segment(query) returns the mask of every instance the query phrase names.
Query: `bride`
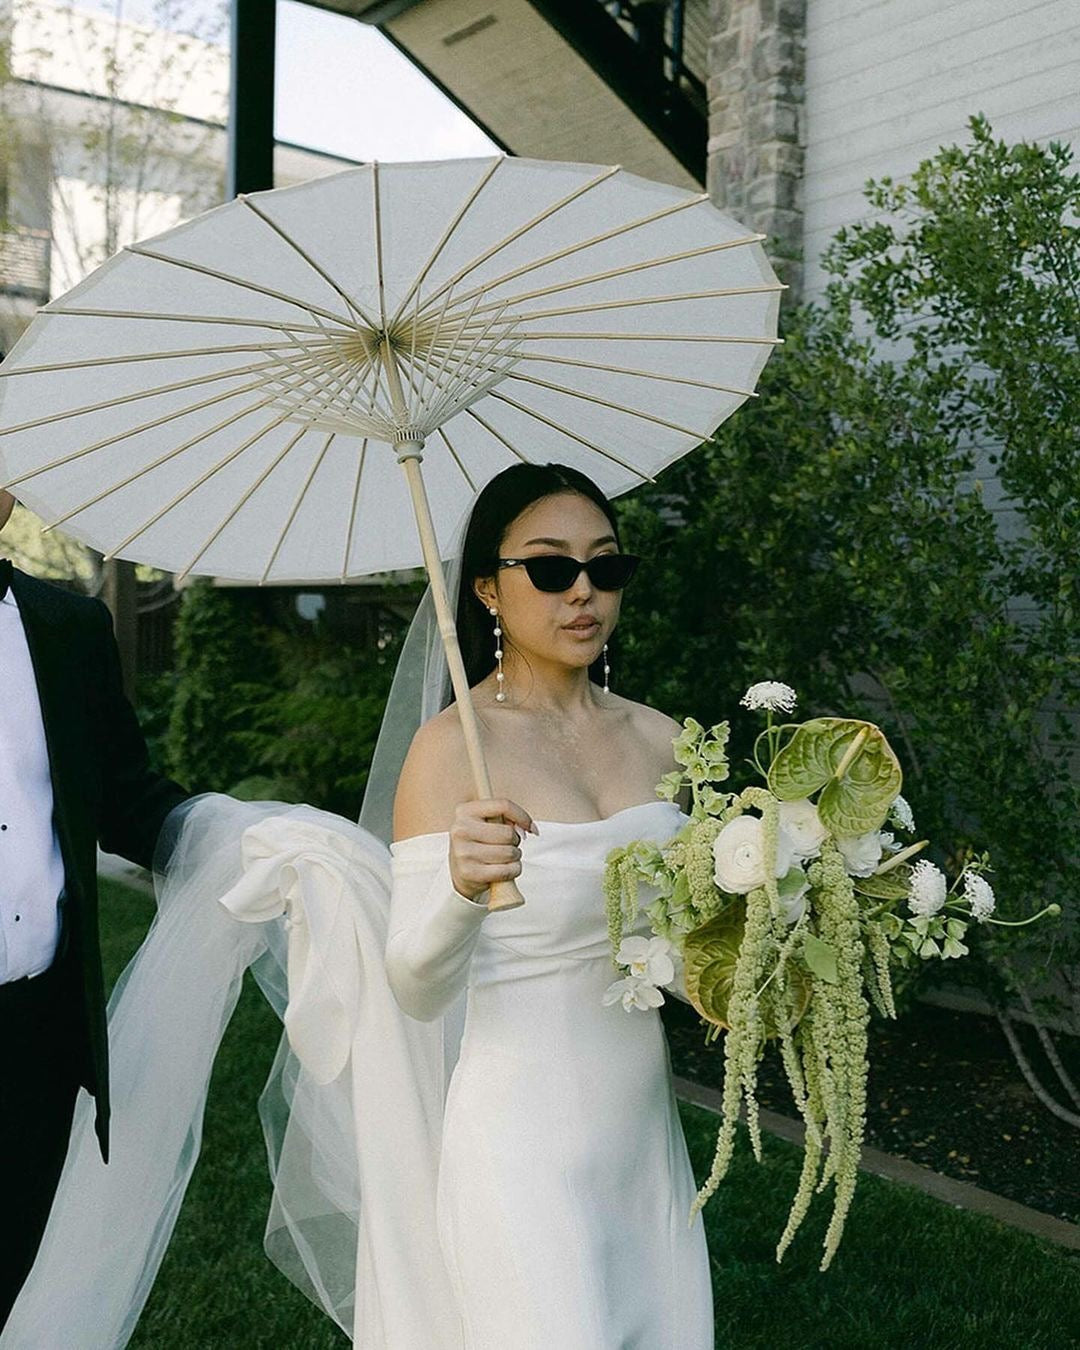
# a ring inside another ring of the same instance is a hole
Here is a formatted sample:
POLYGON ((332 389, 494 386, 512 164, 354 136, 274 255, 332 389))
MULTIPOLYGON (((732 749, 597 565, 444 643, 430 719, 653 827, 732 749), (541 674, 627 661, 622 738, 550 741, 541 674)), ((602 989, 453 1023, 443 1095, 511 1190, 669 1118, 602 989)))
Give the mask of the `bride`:
POLYGON ((655 797, 655 782, 673 767, 673 719, 609 691, 607 648, 636 559, 621 553, 613 508, 593 482, 569 466, 516 464, 490 481, 476 499, 447 580, 457 587, 457 627, 492 781, 505 795, 477 802, 428 591, 399 660, 358 826, 314 809, 206 796, 179 809, 158 855, 159 917, 109 1003, 117 1138, 109 1167, 99 1164, 81 1111, 43 1248, 0 1342, 4 1350, 78 1344, 86 1350, 125 1345, 154 1279, 197 1154, 209 1067, 248 964, 285 1022, 286 1034, 261 1104, 275 1189, 266 1237, 267 1254, 365 1350, 708 1350, 713 1344, 712 1296, 702 1214, 686 1222, 696 1190, 672 1088, 667 1046, 658 1012, 602 1003, 613 971, 601 883, 607 851, 634 838, 668 839, 686 819, 676 804, 655 797), (488 910, 488 886, 515 877, 527 902, 514 910, 488 910))

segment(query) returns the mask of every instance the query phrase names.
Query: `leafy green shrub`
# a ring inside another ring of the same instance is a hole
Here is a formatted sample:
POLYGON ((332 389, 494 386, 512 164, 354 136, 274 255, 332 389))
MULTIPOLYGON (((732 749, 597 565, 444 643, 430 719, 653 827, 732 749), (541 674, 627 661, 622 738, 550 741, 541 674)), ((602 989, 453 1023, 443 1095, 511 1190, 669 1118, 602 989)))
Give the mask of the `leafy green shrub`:
MULTIPOLYGON (((919 833, 947 841, 953 865, 975 844, 991 848, 1002 907, 1021 917, 1056 899, 1066 913, 1014 943, 1010 970, 990 958, 981 969, 991 998, 1058 985, 1054 1013, 1080 1027, 1080 792, 1076 777, 1080 674, 1080 234, 1080 183, 1066 146, 1004 145, 975 117, 970 146, 944 148, 902 184, 870 184, 866 195, 881 217, 838 233, 824 259, 831 278, 825 301, 787 315, 784 345, 766 367, 757 399, 698 450, 620 504, 627 546, 648 556, 623 616, 613 687, 709 724, 729 714, 750 682, 776 677, 800 688, 804 714, 842 710, 880 721, 903 758, 919 833)), ((734 722, 733 759, 747 748, 746 720, 734 722)), ((1080 1123, 1075 1089, 1063 1080, 1067 1115, 1080 1123)))
POLYGON ((275 675, 268 662, 267 633, 251 594, 217 587, 201 579, 184 591, 175 630, 176 685, 164 746, 168 771, 193 791, 224 791, 251 772, 247 747, 242 738, 245 715, 240 706, 238 690, 243 685, 250 704, 256 683, 268 688, 275 675))

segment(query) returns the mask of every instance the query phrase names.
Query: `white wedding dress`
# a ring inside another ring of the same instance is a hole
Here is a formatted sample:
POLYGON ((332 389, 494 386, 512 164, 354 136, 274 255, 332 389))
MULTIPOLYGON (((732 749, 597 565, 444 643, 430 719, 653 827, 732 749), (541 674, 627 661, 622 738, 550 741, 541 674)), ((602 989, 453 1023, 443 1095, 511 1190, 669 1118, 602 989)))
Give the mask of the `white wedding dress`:
MULTIPOLYGON (((467 989, 464 1035, 445 1104, 436 1209, 439 1244, 461 1317, 465 1350, 712 1350, 714 1340, 709 1262, 701 1213, 687 1221, 696 1189, 674 1097, 667 1044, 658 1011, 602 1005, 602 994, 617 974, 612 964, 601 881, 608 851, 637 837, 666 841, 686 819, 673 803, 658 800, 636 805, 603 820, 572 823, 537 820, 539 833, 521 839, 523 907, 494 914, 455 893, 450 880, 447 833, 423 834, 392 844, 392 894, 386 958, 389 983, 404 1011, 424 1020, 436 1018, 467 989)), ((650 933, 643 915, 633 931, 650 933)))

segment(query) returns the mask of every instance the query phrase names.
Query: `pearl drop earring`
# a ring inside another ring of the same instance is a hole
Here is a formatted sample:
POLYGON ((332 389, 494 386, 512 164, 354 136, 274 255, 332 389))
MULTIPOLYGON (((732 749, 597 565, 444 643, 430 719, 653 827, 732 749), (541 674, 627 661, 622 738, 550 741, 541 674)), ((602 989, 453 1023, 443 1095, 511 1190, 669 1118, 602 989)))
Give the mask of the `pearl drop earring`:
POLYGON ((494 629, 495 645, 495 655, 497 663, 497 671, 496 678, 499 686, 496 695, 496 701, 505 701, 504 682, 505 678, 502 663, 503 653, 501 641, 502 630, 499 622, 497 608, 489 607, 490 614, 495 617, 496 621, 494 629))
POLYGON ((610 671, 610 666, 608 662, 608 646, 606 642, 602 647, 603 663, 603 676, 604 678, 603 689, 605 693, 611 692, 609 690, 608 678, 610 671))

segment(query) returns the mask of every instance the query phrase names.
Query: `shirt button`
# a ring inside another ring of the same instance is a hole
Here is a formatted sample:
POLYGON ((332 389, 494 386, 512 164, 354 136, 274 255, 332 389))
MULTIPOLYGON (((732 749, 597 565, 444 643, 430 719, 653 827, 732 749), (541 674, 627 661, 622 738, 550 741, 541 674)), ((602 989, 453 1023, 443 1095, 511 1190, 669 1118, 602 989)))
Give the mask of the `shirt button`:
POLYGON ((16 922, 20 921, 21 917, 21 915, 17 914, 14 917, 16 922))

